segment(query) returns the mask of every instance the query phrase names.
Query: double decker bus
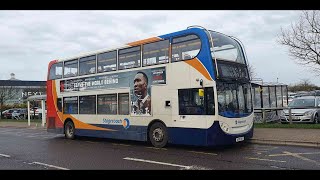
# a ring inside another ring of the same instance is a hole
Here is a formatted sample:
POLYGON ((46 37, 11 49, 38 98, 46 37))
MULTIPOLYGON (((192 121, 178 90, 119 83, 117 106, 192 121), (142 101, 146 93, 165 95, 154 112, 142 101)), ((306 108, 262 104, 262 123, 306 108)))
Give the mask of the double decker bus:
POLYGON ((236 38, 198 26, 191 26, 184 30, 129 43, 121 47, 102 50, 86 53, 72 57, 54 60, 49 63, 47 81, 47 115, 46 124, 48 132, 63 133, 66 138, 73 139, 77 136, 84 136, 141 141, 149 141, 155 147, 165 147, 167 143, 176 144, 202 146, 215 146, 235 144, 250 139, 253 135, 253 109, 250 80, 246 55, 242 43, 236 38))

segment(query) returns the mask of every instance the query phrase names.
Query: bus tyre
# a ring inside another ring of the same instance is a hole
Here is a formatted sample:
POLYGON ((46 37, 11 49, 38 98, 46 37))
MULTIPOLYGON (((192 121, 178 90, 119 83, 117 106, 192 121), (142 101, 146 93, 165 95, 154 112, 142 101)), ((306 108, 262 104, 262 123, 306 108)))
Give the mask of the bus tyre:
POLYGON ((152 124, 149 130, 149 139, 154 147, 161 148, 167 145, 168 140, 168 136, 167 129, 163 124, 159 122, 154 122, 156 123, 152 124))
POLYGON ((65 125, 64 130, 65 137, 68 139, 74 139, 75 137, 75 127, 73 122, 72 121, 68 121, 65 125))

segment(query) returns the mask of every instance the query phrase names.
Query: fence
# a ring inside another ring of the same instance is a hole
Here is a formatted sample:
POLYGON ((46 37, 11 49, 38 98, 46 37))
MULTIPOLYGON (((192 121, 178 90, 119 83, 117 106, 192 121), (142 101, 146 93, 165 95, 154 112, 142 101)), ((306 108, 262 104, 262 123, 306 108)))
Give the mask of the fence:
POLYGON ((292 124, 292 109, 318 109, 320 108, 312 107, 303 107, 295 108, 284 107, 280 108, 258 108, 254 109, 254 113, 255 113, 254 117, 254 121, 258 123, 265 123, 269 122, 280 121, 280 117, 283 113, 283 110, 288 110, 289 118, 288 116, 289 122, 289 124, 292 124))

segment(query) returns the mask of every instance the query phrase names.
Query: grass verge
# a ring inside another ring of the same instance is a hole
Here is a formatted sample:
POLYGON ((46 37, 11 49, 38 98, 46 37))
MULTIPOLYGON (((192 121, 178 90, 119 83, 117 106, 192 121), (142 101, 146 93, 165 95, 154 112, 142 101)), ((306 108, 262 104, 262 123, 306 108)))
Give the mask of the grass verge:
POLYGON ((289 124, 273 123, 255 123, 254 126, 256 128, 294 128, 311 129, 320 129, 320 124, 289 124))

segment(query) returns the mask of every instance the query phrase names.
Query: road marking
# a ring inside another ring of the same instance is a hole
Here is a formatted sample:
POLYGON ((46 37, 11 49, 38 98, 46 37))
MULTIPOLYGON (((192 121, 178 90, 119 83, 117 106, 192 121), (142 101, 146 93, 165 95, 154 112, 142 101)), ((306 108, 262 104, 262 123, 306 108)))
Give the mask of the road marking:
POLYGON ((275 160, 267 159, 255 158, 251 157, 247 157, 247 159, 258 160, 265 161, 278 162, 287 162, 285 161, 275 160))
POLYGON ((2 130, 2 128, 0 132, 13 132, 15 130, 11 129, 6 129, 2 130))
POLYGON ((289 155, 300 159, 314 163, 318 165, 320 165, 320 163, 318 163, 318 162, 305 157, 301 156, 301 154, 319 154, 320 152, 308 153, 292 153, 287 151, 283 151, 284 154, 278 154, 268 155, 271 156, 284 156, 289 155))
POLYGON ((190 166, 190 170, 214 170, 214 169, 200 166, 190 166))
POLYGON ((20 136, 24 136, 25 137, 32 134, 33 133, 27 132, 16 132, 16 134, 14 135, 20 136))
POLYGON ((57 166, 47 164, 38 162, 32 162, 32 164, 36 164, 45 166, 54 168, 64 170, 71 170, 69 169, 57 166))
POLYGON ((50 133, 42 132, 37 133, 31 132, 29 132, 33 135, 42 135, 46 134, 46 135, 50 133))
POLYGON ((131 145, 124 144, 112 143, 112 145, 121 146, 129 146, 131 145))
POLYGON ((150 147, 146 147, 146 148, 160 150, 168 150, 166 148, 162 148, 150 147))
POLYGON ((286 169, 288 168, 284 168, 276 166, 271 166, 269 167, 280 169, 286 169))
POLYGON ((202 152, 194 151, 187 151, 190 152, 199 154, 212 155, 217 155, 219 154, 213 153, 202 152))
POLYGON ((272 154, 268 156, 283 156, 296 155, 311 154, 320 154, 320 152, 315 152, 301 153, 293 153, 286 151, 282 152, 285 154, 272 154))
POLYGON ((10 155, 2 154, 0 154, 0 156, 8 158, 12 157, 10 155))
POLYGON ((134 158, 126 157, 127 158, 122 158, 126 160, 136 161, 149 163, 158 164, 170 166, 181 167, 181 168, 190 169, 193 167, 191 166, 187 166, 176 164, 162 162, 147 160, 134 158))

